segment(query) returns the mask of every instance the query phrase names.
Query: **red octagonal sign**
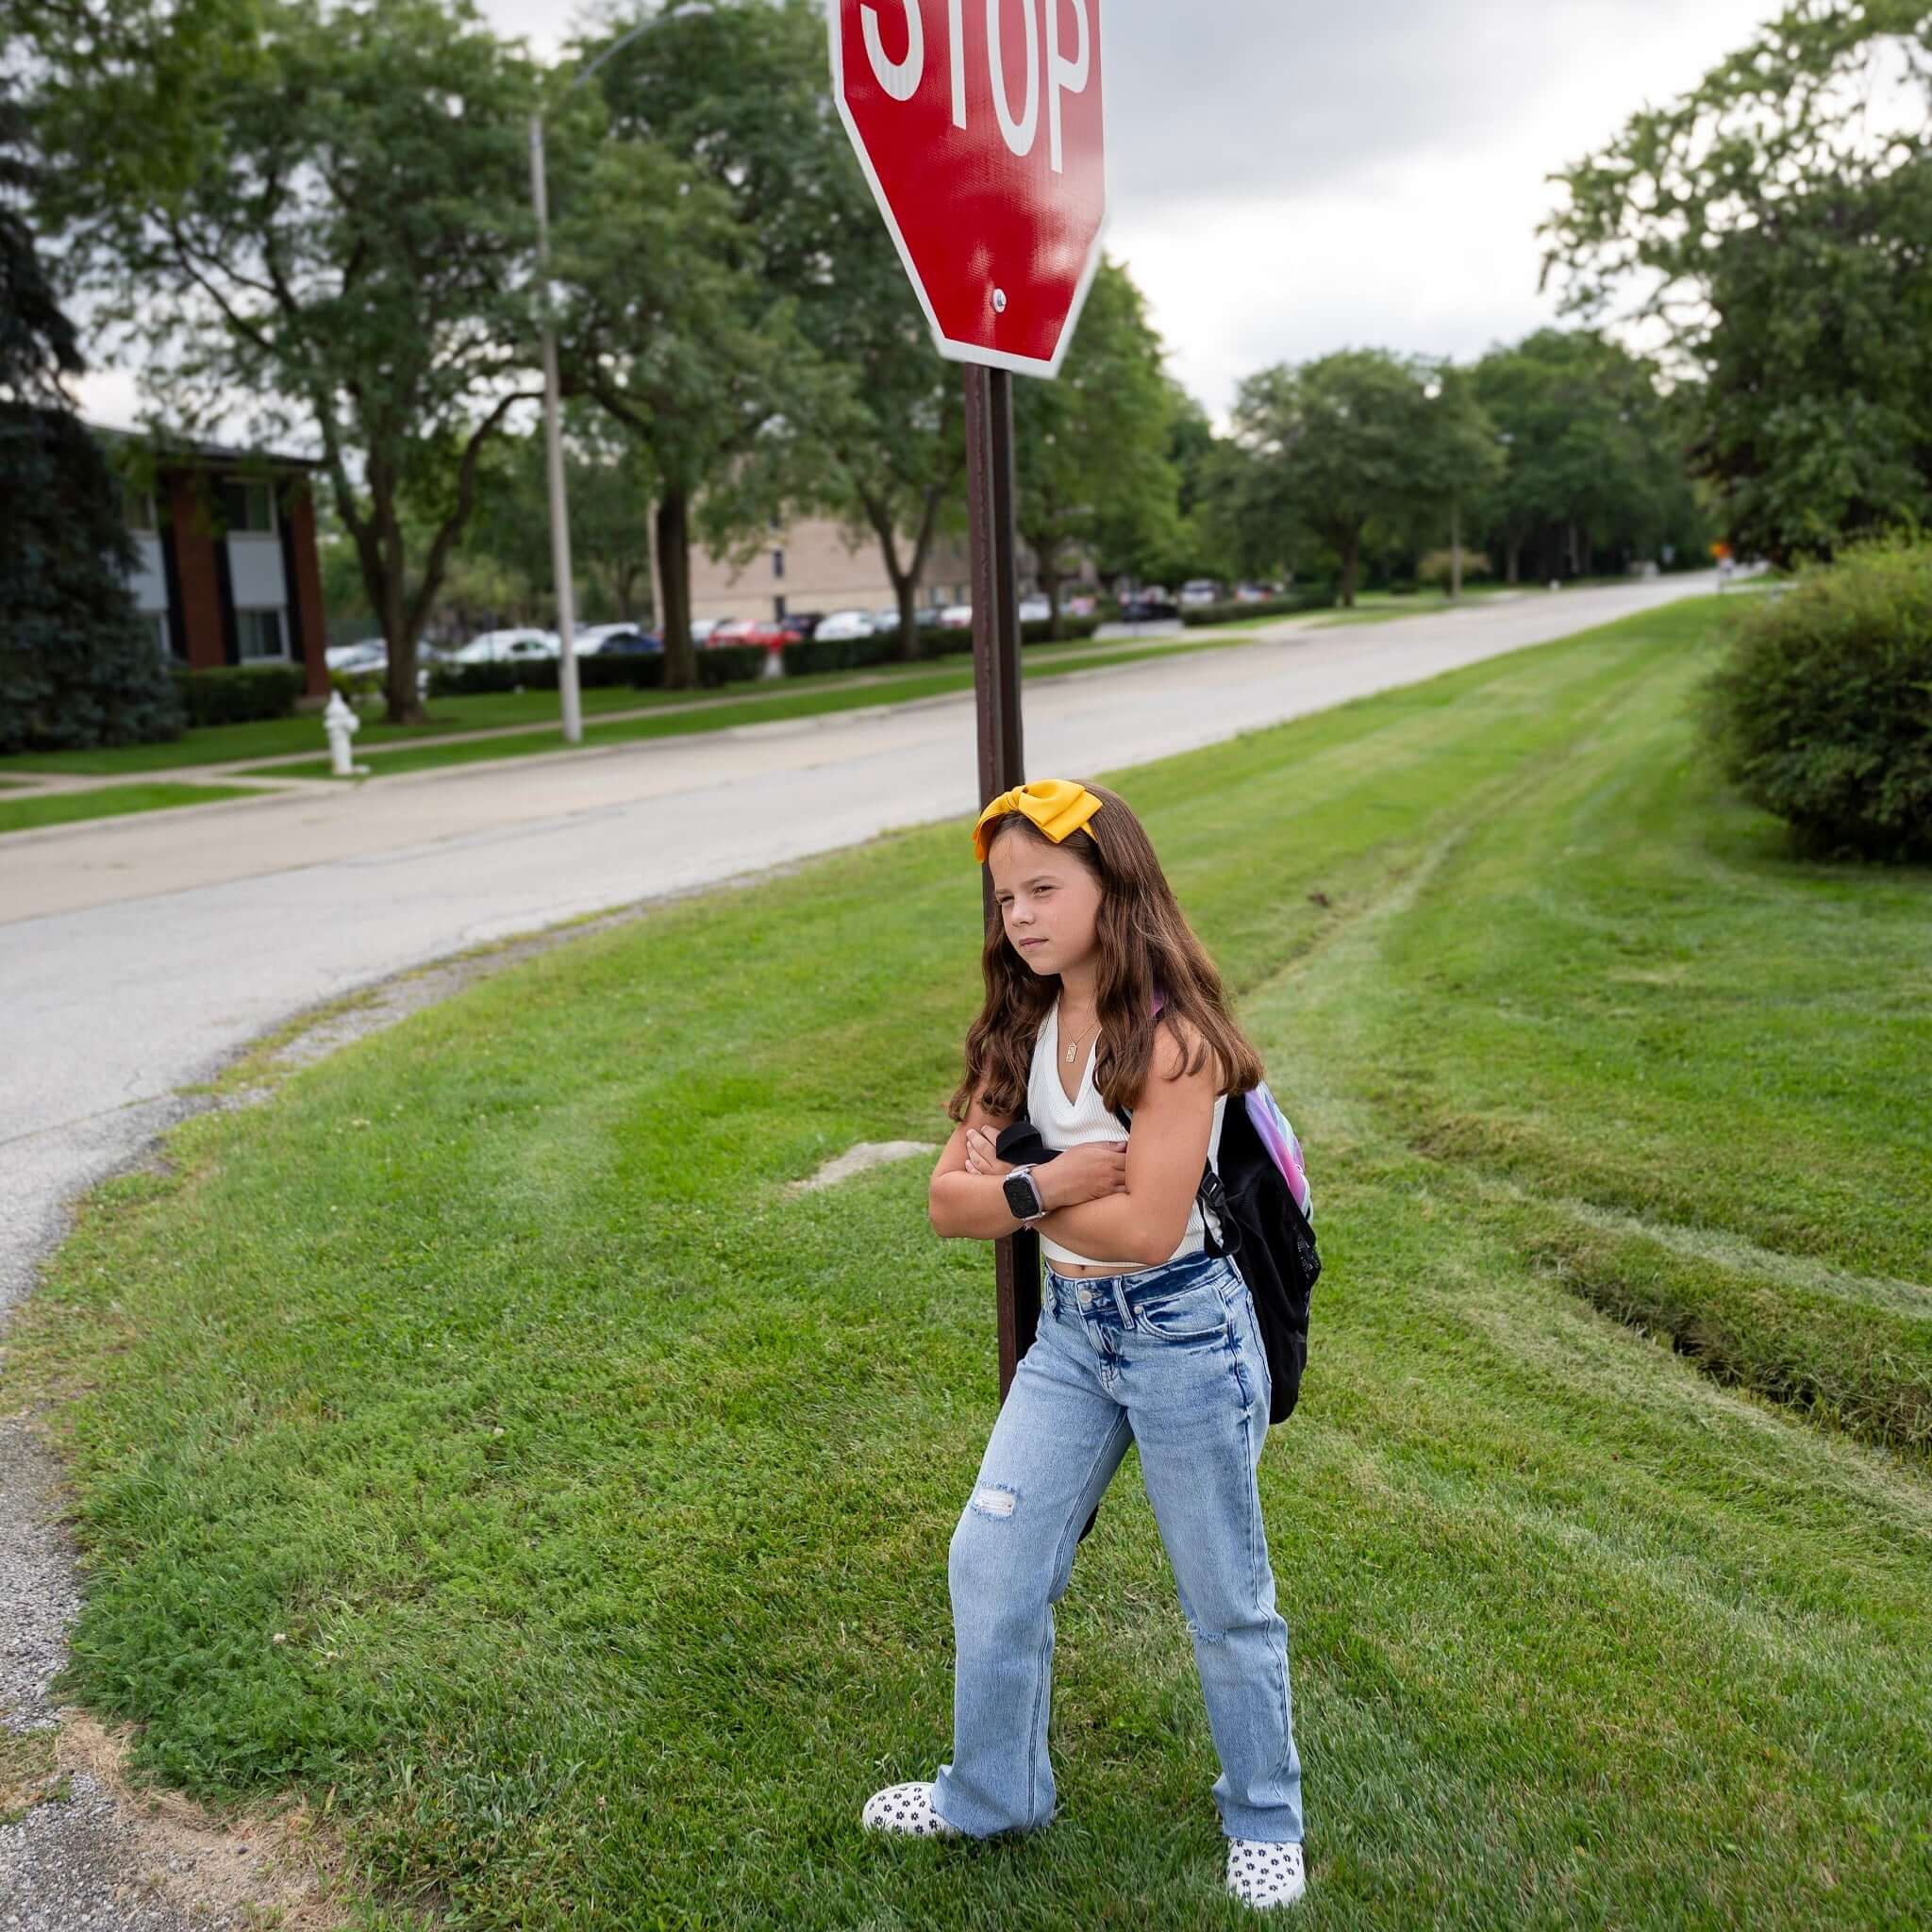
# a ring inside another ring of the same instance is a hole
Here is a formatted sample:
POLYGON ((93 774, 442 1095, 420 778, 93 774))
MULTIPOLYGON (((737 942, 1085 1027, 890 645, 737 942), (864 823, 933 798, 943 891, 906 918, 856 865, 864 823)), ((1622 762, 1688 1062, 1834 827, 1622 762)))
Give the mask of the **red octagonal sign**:
POLYGON ((943 356, 1043 376, 1057 375, 1098 260, 1106 200, 1098 0, 835 0, 828 15, 834 97, 943 356))

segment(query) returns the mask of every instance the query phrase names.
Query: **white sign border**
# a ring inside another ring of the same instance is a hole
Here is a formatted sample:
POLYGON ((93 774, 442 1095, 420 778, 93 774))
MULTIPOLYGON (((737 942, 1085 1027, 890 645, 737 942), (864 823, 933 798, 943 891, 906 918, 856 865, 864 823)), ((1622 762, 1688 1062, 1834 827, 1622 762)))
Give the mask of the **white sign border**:
MULTIPOLYGON (((1103 127, 1103 212, 1051 360, 1043 360, 953 341, 945 336, 848 105, 844 91, 841 22, 849 0, 830 0, 826 8, 833 96, 838 113, 924 315, 940 356, 959 363, 975 363, 1048 380, 1057 378, 1071 344, 1104 253, 1104 245, 1112 212, 1110 189, 1107 183, 1107 114, 1105 103, 1106 61, 1101 62, 1100 89, 1103 127)), ((1098 4, 1095 0, 1095 34, 1098 30, 1098 4)))

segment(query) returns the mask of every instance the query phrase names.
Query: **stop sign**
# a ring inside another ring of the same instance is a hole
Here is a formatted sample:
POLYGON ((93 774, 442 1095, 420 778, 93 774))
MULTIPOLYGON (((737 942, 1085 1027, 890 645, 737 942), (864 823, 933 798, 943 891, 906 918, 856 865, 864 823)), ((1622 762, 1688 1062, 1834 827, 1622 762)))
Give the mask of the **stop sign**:
POLYGON ((1098 0, 835 0, 828 13, 834 98, 943 356, 1043 376, 1057 375, 1099 258, 1106 197, 1098 0))

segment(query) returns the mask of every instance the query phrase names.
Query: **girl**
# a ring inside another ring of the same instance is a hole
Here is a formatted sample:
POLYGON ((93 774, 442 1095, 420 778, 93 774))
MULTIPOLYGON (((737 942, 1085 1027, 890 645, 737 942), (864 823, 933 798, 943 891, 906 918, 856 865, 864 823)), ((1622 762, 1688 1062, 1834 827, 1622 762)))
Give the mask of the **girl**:
POLYGON ((949 1578, 956 1630, 955 1754, 933 1780, 881 1790, 863 1807, 865 1828, 922 1836, 983 1836, 1046 1825, 1057 1808, 1047 1745, 1055 1605, 1065 1591, 1081 1531, 1132 1441, 1187 1618, 1222 1774, 1212 1790, 1228 1846, 1227 1889, 1257 1907, 1290 1904, 1304 1890, 1299 1763, 1292 1737, 1286 1625, 1277 1611, 1255 1473, 1268 1428, 1269 1373, 1250 1293, 1233 1260, 1208 1256, 1196 1188, 1217 1148, 1225 1104, 1262 1078, 1262 1063, 1228 1011, 1218 973, 1178 908, 1143 827, 1117 793, 1058 779, 1021 787, 992 801, 974 826, 975 852, 993 878, 998 912, 982 957, 987 1000, 965 1042, 965 1076, 948 1109, 958 1124, 933 1173, 928 1213, 941 1236, 987 1240, 1037 1226, 1047 1263, 1037 1337, 1020 1363, 949 1547, 949 1578), (1030 1168, 1009 1168, 994 1153, 998 1129, 1024 1115, 1058 1156, 1030 1168), (1114 1107, 1132 1110, 1124 1141, 1114 1107))

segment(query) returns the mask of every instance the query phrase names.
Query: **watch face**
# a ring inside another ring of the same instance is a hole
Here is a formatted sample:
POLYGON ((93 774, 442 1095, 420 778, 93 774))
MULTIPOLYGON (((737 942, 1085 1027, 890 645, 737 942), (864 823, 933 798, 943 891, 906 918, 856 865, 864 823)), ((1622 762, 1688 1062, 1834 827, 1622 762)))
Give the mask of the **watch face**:
POLYGON ((1004 1185, 1004 1191, 1010 1209, 1016 1217, 1024 1220, 1035 1217, 1039 1210, 1039 1198, 1028 1174, 1014 1174, 1008 1177, 1004 1185))

